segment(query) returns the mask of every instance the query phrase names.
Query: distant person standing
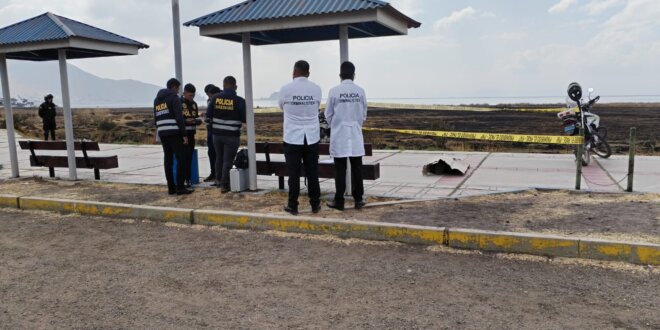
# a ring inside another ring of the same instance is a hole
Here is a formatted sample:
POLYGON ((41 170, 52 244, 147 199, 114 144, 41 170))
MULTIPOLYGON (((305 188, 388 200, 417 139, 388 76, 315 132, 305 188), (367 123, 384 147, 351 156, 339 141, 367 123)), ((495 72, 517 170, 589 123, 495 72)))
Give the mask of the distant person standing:
POLYGON ((193 191, 186 188, 184 184, 185 176, 186 146, 188 142, 182 110, 181 101, 178 94, 181 83, 177 79, 173 78, 167 82, 166 89, 161 89, 158 93, 154 101, 154 113, 158 136, 161 141, 164 153, 164 167, 168 188, 169 195, 183 195, 192 193, 193 191), (173 166, 173 157, 177 157, 177 171, 176 184, 174 183, 173 166))
POLYGON ((293 82, 282 87, 279 94, 279 105, 284 113, 283 135, 285 160, 289 177, 288 181, 289 189, 288 205, 283 210, 294 215, 298 214, 298 201, 300 190, 301 167, 304 166, 308 184, 309 200, 313 213, 318 213, 320 209, 320 188, 318 174, 319 142, 320 138, 319 111, 322 94, 321 87, 308 80, 310 73, 310 66, 308 62, 302 60, 295 63, 293 71, 293 82))
POLYGON ((209 108, 212 115, 213 144, 215 148, 216 156, 215 166, 216 180, 216 185, 221 189, 221 193, 226 193, 230 191, 230 181, 229 174, 240 145, 240 137, 242 124, 246 122, 246 109, 245 100, 237 95, 237 83, 235 77, 229 76, 223 79, 223 91, 213 96, 209 103, 209 108))
POLYGON ((367 117, 367 102, 364 90, 354 83, 355 73, 355 66, 350 62, 341 63, 340 72, 341 84, 331 89, 329 93, 325 113, 326 118, 331 127, 330 148, 330 155, 334 158, 335 170, 335 183, 336 191, 334 201, 327 204, 328 207, 339 210, 344 210, 344 195, 346 188, 346 182, 347 164, 350 158, 351 170, 352 194, 354 198, 356 210, 365 206, 363 199, 364 192, 362 174, 362 158, 365 154, 362 127, 367 117))
POLYGON ((38 114, 42 119, 44 134, 44 140, 48 140, 48 136, 50 135, 52 140, 55 141, 56 119, 56 106, 53 102, 53 95, 49 94, 44 97, 44 101, 39 107, 38 114))
POLYGON ((215 164, 216 156, 215 149, 213 143, 212 124, 211 122, 213 113, 209 112, 211 98, 215 95, 220 93, 222 90, 216 86, 212 84, 208 84, 204 90, 208 98, 207 101, 207 110, 205 114, 205 120, 207 124, 207 147, 208 149, 207 154, 209 159, 210 171, 210 175, 204 179, 204 182, 215 182, 216 177, 215 168, 215 164))
POLYGON ((194 99, 196 94, 196 89, 194 85, 190 84, 185 84, 184 89, 183 96, 181 97, 182 111, 185 122, 186 131, 186 135, 188 142, 186 150, 187 151, 186 155, 185 182, 188 187, 192 186, 191 177, 191 170, 192 164, 196 141, 195 136, 197 127, 202 122, 199 116, 198 106, 194 99))

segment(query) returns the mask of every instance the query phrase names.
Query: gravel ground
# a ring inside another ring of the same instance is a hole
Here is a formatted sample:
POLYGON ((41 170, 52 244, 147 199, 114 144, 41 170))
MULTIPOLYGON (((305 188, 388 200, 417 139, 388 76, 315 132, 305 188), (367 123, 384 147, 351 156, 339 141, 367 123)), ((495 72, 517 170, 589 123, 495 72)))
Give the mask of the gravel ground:
POLYGON ((426 248, 392 243, 377 243, 321 237, 224 230, 199 226, 168 225, 134 220, 115 220, 12 210, 0 210, 0 328, 6 329, 75 328, 186 328, 262 329, 269 328, 403 329, 496 329, 515 328, 538 329, 660 329, 660 269, 620 264, 459 252, 437 247, 426 248))

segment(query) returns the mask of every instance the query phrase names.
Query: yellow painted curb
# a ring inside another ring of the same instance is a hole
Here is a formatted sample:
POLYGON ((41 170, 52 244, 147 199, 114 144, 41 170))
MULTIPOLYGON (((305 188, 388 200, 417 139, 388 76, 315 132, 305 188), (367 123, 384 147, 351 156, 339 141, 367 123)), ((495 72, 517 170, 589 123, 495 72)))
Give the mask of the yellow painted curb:
POLYGON ((393 241, 406 243, 440 245, 445 243, 445 229, 436 227, 413 226, 383 223, 343 220, 332 220, 320 218, 305 218, 286 216, 261 215, 237 212, 207 211, 193 210, 194 224, 215 225, 233 229, 269 230, 314 234, 328 234, 337 236, 363 239, 393 241))
MULTIPOLYGON (((308 218, 223 211, 197 210, 110 203, 40 198, 18 197, 18 205, 21 209, 76 213, 86 215, 126 218, 138 218, 187 224, 197 224, 221 226, 232 229, 267 230, 312 234, 327 234, 347 238, 354 238, 431 245, 444 245, 455 248, 492 252, 519 253, 555 257, 574 257, 611 261, 621 261, 638 264, 660 266, 660 245, 605 241, 565 237, 549 235, 431 227, 373 222, 317 218, 308 218)), ((16 197, 0 195, 0 203, 7 203, 9 207, 16 207, 16 197)))
POLYGON ((0 208, 18 208, 19 206, 19 198, 18 196, 6 195, 0 195, 0 208))
POLYGON ((564 237, 549 235, 506 232, 460 229, 449 228, 447 231, 447 245, 454 248, 473 249, 491 252, 520 253, 545 256, 578 257, 578 240, 564 237))
POLYGON ((43 198, 21 197, 19 200, 20 208, 27 210, 40 210, 62 212, 75 213, 85 215, 109 217, 148 219, 152 220, 188 224, 192 223, 192 209, 184 209, 135 205, 125 204, 82 201, 43 198))

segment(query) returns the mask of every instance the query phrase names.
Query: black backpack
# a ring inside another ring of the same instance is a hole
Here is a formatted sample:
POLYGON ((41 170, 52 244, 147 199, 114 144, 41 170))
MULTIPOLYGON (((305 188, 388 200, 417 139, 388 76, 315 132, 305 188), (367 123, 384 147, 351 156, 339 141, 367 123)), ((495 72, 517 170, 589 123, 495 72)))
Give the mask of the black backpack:
POLYGON ((249 166, 249 161, 248 150, 243 148, 239 150, 235 158, 234 162, 234 166, 239 169, 247 169, 249 166))

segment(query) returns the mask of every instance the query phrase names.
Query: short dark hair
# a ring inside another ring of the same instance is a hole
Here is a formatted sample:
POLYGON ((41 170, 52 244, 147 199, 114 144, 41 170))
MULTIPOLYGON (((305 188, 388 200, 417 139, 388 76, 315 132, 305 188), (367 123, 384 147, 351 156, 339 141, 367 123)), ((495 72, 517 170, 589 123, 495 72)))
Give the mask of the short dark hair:
POLYGON ((184 90, 185 92, 194 93, 192 94, 196 93, 196 87, 192 84, 189 83, 184 86, 184 90))
POLYGON ((341 79, 345 80, 346 79, 353 79, 355 75, 355 68, 354 64, 348 61, 341 63, 340 70, 340 75, 341 79))
POLYGON ((304 60, 298 60, 294 65, 294 69, 298 70, 301 74, 309 74, 310 68, 310 66, 308 62, 304 60))
POLYGON ((223 84, 228 84, 234 86, 236 86, 237 82, 235 77, 231 76, 228 76, 223 79, 223 84))
POLYGON ((211 92, 213 88, 218 88, 213 84, 207 84, 204 89, 205 94, 206 93, 210 93, 211 92))
POLYGON ((175 78, 172 78, 168 80, 166 86, 169 90, 170 89, 174 87, 180 87, 181 85, 180 81, 175 78))
POLYGON ((212 95, 214 95, 222 92, 222 89, 218 88, 220 87, 214 86, 210 89, 209 93, 212 95))

